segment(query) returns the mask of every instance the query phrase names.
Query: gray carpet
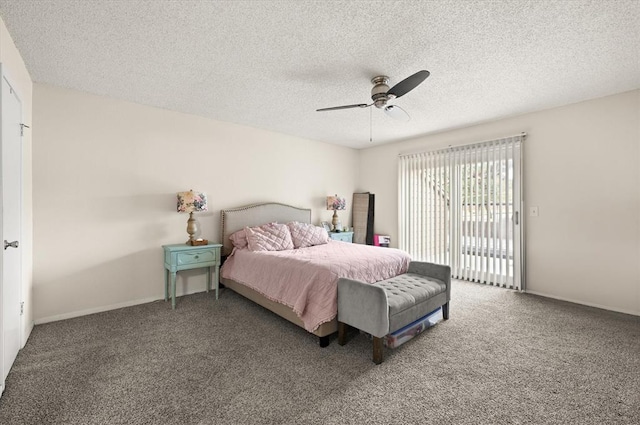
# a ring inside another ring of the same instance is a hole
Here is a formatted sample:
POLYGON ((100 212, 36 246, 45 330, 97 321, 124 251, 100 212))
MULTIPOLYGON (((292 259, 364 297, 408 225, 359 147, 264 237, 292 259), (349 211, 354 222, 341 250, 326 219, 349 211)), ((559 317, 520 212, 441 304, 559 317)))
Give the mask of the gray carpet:
POLYGON ((366 424, 640 424, 640 318, 480 285, 457 281, 453 283, 451 317, 396 350, 385 350, 386 362, 376 367, 371 361, 371 343, 362 335, 357 335, 341 348, 333 338, 330 346, 321 350, 315 337, 232 292, 224 290, 218 303, 204 293, 181 297, 175 311, 162 301, 34 327, 26 347, 21 351, 7 381, 6 391, 0 400, 0 424, 366 424))

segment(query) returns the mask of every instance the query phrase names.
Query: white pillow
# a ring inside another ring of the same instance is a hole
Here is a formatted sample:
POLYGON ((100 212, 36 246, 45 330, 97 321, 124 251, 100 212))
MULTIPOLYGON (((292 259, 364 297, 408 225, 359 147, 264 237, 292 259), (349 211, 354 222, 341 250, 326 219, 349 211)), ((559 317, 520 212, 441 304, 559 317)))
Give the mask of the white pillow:
POLYGON ((249 250, 254 251, 277 251, 293 249, 294 247, 289 229, 286 225, 282 224, 271 223, 256 227, 245 227, 245 231, 249 250))
POLYGON ((295 222, 289 222, 287 225, 290 231, 293 244, 295 248, 301 248, 324 244, 328 243, 329 237, 328 233, 324 228, 305 223, 295 222))

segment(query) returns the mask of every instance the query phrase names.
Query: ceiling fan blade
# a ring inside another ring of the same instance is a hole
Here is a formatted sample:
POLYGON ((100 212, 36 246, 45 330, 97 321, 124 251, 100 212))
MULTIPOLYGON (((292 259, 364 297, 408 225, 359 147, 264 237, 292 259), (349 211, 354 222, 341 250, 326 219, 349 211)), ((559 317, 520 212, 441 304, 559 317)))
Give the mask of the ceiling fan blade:
POLYGON ((389 116, 397 120, 407 122, 411 119, 407 112, 403 110, 403 109, 396 105, 390 105, 384 108, 385 112, 388 116, 389 116))
POLYGON ((362 104, 354 104, 352 105, 348 105, 333 107, 318 109, 315 111, 326 111, 337 110, 355 108, 364 108, 372 105, 362 104))
POLYGON ((412 90, 425 80, 430 74, 430 72, 426 70, 421 70, 393 86, 389 91, 388 89, 387 95, 392 95, 398 98, 402 96, 412 90))

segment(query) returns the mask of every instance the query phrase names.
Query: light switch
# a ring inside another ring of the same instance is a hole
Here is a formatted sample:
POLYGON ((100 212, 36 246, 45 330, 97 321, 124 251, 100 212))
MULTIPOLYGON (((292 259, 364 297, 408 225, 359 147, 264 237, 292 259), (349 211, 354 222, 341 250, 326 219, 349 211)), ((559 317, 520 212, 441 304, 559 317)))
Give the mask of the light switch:
POLYGON ((537 217, 539 216, 539 212, 538 207, 530 207, 530 216, 533 217, 537 217))

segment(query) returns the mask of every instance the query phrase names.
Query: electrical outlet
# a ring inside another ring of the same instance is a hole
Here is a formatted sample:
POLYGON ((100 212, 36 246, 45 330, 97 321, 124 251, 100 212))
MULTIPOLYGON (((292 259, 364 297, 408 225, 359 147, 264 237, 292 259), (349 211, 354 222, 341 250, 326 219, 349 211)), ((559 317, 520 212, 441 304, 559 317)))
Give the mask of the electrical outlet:
POLYGON ((531 218, 532 217, 538 217, 539 215, 539 211, 538 207, 530 207, 529 209, 531 218))

